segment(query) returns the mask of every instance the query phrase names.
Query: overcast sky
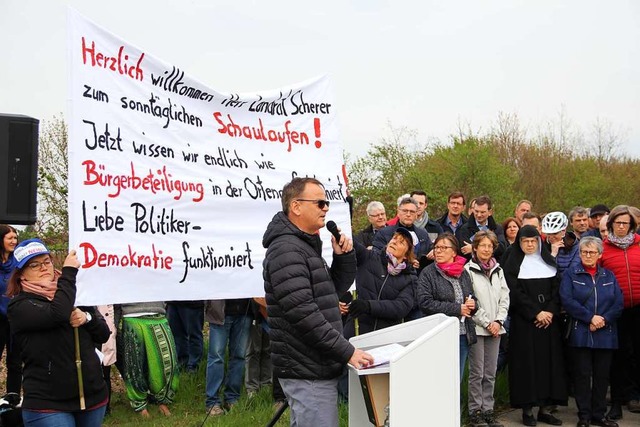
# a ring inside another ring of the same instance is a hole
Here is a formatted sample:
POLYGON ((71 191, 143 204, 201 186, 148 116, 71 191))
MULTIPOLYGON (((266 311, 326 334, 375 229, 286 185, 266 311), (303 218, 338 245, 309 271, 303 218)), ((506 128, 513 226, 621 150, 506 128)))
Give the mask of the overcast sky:
POLYGON ((67 90, 66 43, 66 9, 69 4, 102 27, 152 55, 180 67, 201 82, 221 92, 249 92, 286 86, 323 73, 332 76, 342 139, 346 151, 359 156, 388 132, 387 123, 417 130, 421 141, 435 138, 446 143, 461 123, 469 123, 474 130, 487 130, 500 111, 517 114, 531 133, 548 120, 556 120, 561 109, 585 135, 596 118, 610 123, 623 140, 625 153, 640 158, 640 1, 575 0, 423 1, 329 0, 314 3, 303 1, 127 0, 91 1, 69 0, 0 0, 0 113, 29 115, 45 121, 66 110, 67 90))

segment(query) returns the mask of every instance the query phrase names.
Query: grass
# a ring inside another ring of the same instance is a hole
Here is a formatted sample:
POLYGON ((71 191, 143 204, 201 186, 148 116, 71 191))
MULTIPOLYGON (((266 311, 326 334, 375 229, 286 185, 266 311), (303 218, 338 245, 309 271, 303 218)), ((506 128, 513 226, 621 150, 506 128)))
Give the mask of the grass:
MULTIPOLYGON (((203 363, 197 372, 190 374, 184 373, 180 375, 180 386, 174 403, 170 407, 172 417, 163 417, 155 405, 150 404, 148 408, 152 419, 143 419, 131 409, 124 393, 123 383, 114 369, 112 373, 112 381, 114 388, 112 396, 111 415, 105 418, 104 426, 165 426, 170 427, 187 426, 192 427, 203 426, 212 427, 217 426, 231 427, 266 426, 274 414, 273 404, 270 387, 261 389, 259 393, 250 400, 244 392, 236 406, 228 413, 222 416, 206 418, 205 402, 205 363, 203 363)), ((496 413, 508 408, 508 380, 506 371, 498 374, 496 382, 496 413)), ((468 422, 467 399, 467 372, 461 386, 462 401, 461 406, 461 420, 463 426, 468 422)), ((340 416, 340 427, 348 427, 348 405, 342 403, 339 408, 340 416)), ((289 425, 289 410, 286 410, 276 425, 278 427, 285 427, 289 425)))
MULTIPOLYGON (((180 383, 175 402, 169 406, 173 416, 164 417, 159 411, 156 405, 150 404, 148 409, 152 419, 144 419, 132 410, 124 392, 124 385, 115 368, 112 369, 112 391, 111 414, 104 419, 104 426, 122 426, 197 427, 201 426, 212 427, 233 427, 266 426, 274 414, 273 404, 270 387, 264 388, 250 400, 244 391, 237 405, 226 415, 206 418, 205 399, 206 353, 205 347, 205 360, 194 374, 180 373, 180 383)), ((508 377, 506 370, 498 374, 495 387, 496 413, 503 411, 509 406, 508 377)), ((461 385, 461 425, 468 423, 467 399, 467 371, 461 385)), ((340 427, 348 427, 348 404, 339 404, 340 427)), ((289 410, 286 410, 275 427, 289 427, 289 410)), ((5 389, 6 369, 3 362, 0 366, 0 388, 5 389)))
MULTIPOLYGON (((271 420, 275 413, 273 403, 271 387, 264 387, 250 400, 244 390, 238 403, 225 415, 207 417, 205 403, 206 360, 208 349, 208 325, 205 321, 204 335, 205 339, 204 347, 204 359, 195 373, 181 373, 179 386, 175 401, 169 408, 173 414, 169 417, 162 416, 155 404, 149 404, 148 409, 152 419, 144 419, 130 407, 129 402, 125 395, 124 384, 114 366, 111 376, 113 389, 110 415, 105 418, 103 426, 123 426, 198 427, 202 426, 209 427, 233 427, 266 426, 271 420)), ((340 427, 348 427, 348 405, 342 403, 339 408, 340 427)), ((275 427, 289 427, 289 410, 287 409, 280 418, 275 427)))
MULTIPOLYGON (((174 403, 169 406, 172 413, 171 417, 164 417, 159 411, 156 405, 149 404, 148 409, 152 419, 144 419, 132 410, 126 397, 122 381, 113 369, 112 380, 114 388, 112 395, 111 414, 105 418, 104 426, 134 426, 139 425, 176 427, 181 426, 223 426, 227 427, 266 426, 274 414, 273 404, 269 387, 261 389, 259 393, 250 400, 244 392, 238 403, 227 415, 206 417, 205 400, 205 363, 203 362, 197 372, 188 374, 184 373, 180 374, 180 386, 174 403)), ((284 427, 289 425, 288 409, 275 426, 284 427)))

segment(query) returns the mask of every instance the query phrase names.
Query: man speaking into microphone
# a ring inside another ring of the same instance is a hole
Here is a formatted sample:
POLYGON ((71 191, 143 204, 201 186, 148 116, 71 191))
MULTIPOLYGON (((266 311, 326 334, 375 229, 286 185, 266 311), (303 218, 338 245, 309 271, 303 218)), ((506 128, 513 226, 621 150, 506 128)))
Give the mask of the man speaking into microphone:
POLYGON ((321 426, 334 427, 338 425, 338 380, 347 362, 358 368, 367 366, 374 361, 369 354, 353 347, 343 336, 342 322, 338 304, 340 295, 347 291, 356 276, 356 259, 351 240, 341 234, 339 240, 332 236, 333 261, 330 269, 322 257, 322 244, 318 232, 324 225, 329 206, 322 183, 314 178, 295 178, 283 187, 282 210, 273 217, 263 237, 263 246, 267 249, 263 267, 263 274, 270 330, 272 364, 275 376, 279 379, 291 409, 291 426, 321 426))

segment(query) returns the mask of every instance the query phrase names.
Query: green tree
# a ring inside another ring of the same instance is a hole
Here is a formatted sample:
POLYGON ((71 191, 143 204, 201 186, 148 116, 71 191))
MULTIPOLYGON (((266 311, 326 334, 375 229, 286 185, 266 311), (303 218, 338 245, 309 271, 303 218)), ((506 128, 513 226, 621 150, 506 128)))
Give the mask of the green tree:
POLYGON ((495 146, 490 141, 473 137, 460 141, 456 137, 452 146, 437 146, 432 152, 427 153, 408 170, 406 181, 414 188, 422 189, 429 194, 429 210, 432 216, 443 214, 446 209, 447 195, 453 191, 461 191, 469 198, 486 194, 490 196, 494 205, 494 211, 501 216, 514 207, 510 205, 515 197, 514 185, 517 181, 517 175, 513 169, 502 163, 500 158, 496 156, 495 146))
POLYGON ((41 129, 39 143, 38 176, 38 219, 33 228, 36 233, 50 245, 56 248, 66 248, 68 241, 68 181, 68 127, 62 116, 55 116, 49 121, 45 122, 41 129))
POLYGON ((556 120, 548 122, 529 138, 525 129, 520 125, 517 115, 500 113, 496 124, 484 135, 460 125, 456 136, 452 136, 452 143, 420 144, 415 141, 415 131, 390 127, 392 136, 383 138, 369 150, 366 155, 349 163, 350 187, 356 201, 354 228, 359 228, 366 223, 364 208, 370 200, 380 200, 387 206, 389 217, 394 215, 396 198, 401 194, 418 189, 426 191, 429 196, 429 212, 432 218, 441 215, 446 209, 446 198, 451 191, 461 191, 469 198, 487 193, 494 201, 494 216, 498 221, 512 215, 517 201, 524 198, 531 200, 537 213, 544 213, 554 210, 569 211, 573 206, 580 205, 588 207, 598 203, 604 203, 612 207, 618 204, 637 204, 637 195, 640 191, 640 161, 620 155, 619 150, 621 138, 609 122, 597 119, 588 137, 570 121, 563 108, 556 120))
POLYGON ((381 138, 380 142, 372 146, 365 156, 357 159, 353 162, 347 161, 347 170, 349 174, 350 191, 355 200, 354 213, 354 228, 357 229, 365 225, 364 212, 368 203, 374 200, 381 201, 387 208, 389 217, 395 215, 396 198, 406 191, 407 184, 405 180, 406 171, 414 166, 421 150, 426 148, 416 143, 416 132, 406 128, 394 128, 389 124, 390 136, 381 138))

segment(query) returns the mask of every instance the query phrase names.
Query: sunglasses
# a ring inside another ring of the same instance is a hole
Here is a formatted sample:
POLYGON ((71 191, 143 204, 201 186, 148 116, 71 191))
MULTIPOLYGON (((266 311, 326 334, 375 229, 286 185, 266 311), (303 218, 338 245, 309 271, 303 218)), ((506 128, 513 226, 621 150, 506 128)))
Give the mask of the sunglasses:
POLYGON ((296 199, 296 201, 310 202, 315 204, 317 205, 319 209, 324 209, 325 207, 329 208, 330 204, 330 201, 322 199, 296 199))

